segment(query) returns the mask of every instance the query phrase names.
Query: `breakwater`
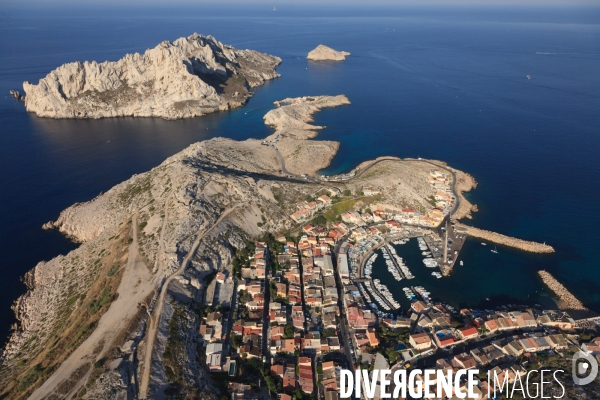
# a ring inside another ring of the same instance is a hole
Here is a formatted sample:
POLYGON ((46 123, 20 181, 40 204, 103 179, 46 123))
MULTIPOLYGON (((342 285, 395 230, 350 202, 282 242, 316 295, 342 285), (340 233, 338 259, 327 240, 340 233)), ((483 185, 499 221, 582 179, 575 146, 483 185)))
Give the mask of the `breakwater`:
POLYGON ((542 280, 548 287, 552 291, 553 291, 558 298, 559 302, 559 308, 566 310, 588 310, 581 301, 580 301, 549 273, 543 270, 537 272, 542 280))
POLYGON ((461 224, 457 224, 457 228, 471 236, 499 244, 519 249, 525 251, 536 253, 552 253, 555 251, 553 247, 549 245, 520 239, 489 231, 461 224))

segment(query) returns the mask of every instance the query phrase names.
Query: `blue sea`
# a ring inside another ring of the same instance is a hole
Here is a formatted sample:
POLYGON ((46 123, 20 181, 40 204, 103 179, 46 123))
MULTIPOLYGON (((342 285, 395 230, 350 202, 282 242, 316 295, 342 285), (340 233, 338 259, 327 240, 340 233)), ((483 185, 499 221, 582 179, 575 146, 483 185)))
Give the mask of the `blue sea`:
POLYGON ((274 101, 292 96, 346 94, 353 104, 317 113, 316 124, 328 126, 318 138, 341 141, 339 153, 324 173, 345 172, 363 161, 384 155, 438 159, 475 176, 479 187, 467 195, 479 208, 470 224, 505 234, 551 244, 557 251, 551 255, 532 255, 499 246, 497 256, 475 240, 468 240, 460 257, 466 265, 457 268, 449 279, 434 280, 413 253, 415 275, 435 296, 457 305, 540 301, 548 296, 535 271, 548 269, 587 305, 600 312, 600 214, 597 210, 600 188, 600 8, 416 8, 370 8, 290 6, 281 3, 275 12, 267 5, 212 8, 206 5, 183 8, 87 8, 5 5, 0 13, 0 273, 0 334, 5 335, 14 319, 10 305, 25 289, 19 278, 37 264, 77 247, 56 232, 41 231, 42 224, 57 217, 62 210, 76 202, 86 201, 135 174, 148 170, 192 143, 218 136, 237 139, 262 138, 271 132, 261 120, 274 101), (195 32, 213 35, 224 43, 277 55, 284 60, 279 69, 282 77, 258 88, 246 108, 184 121, 124 118, 89 121, 41 119, 25 112, 23 105, 8 96, 9 89, 21 89, 22 81, 36 82, 64 62, 91 60, 117 60, 125 54, 146 49, 195 32), (344 63, 317 63, 307 62, 306 53, 320 43, 353 53, 344 63))

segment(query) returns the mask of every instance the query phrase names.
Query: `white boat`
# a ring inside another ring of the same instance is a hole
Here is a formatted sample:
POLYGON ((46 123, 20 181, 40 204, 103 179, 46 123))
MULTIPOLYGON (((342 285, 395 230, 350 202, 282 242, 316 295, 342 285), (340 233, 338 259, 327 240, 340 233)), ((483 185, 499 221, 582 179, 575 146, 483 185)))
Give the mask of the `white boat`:
POLYGON ((498 254, 498 252, 496 247, 495 245, 494 249, 491 250, 492 253, 498 254))
POLYGON ((462 260, 460 262, 461 267, 462 266, 464 265, 464 264, 462 260))
POLYGON ((486 246, 487 244, 482 242, 481 245, 482 245, 486 246))

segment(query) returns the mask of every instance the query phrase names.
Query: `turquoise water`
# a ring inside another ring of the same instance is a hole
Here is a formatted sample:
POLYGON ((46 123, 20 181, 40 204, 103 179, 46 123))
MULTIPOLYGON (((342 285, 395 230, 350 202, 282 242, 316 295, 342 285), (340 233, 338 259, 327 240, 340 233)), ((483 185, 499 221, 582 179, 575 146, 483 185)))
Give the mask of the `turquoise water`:
POLYGON ((315 116, 315 123, 328 126, 318 138, 341 141, 340 151, 325 173, 346 171, 362 161, 382 155, 441 159, 473 175, 480 184, 468 197, 480 207, 471 223, 475 226, 553 245, 557 251, 554 255, 532 255, 500 247, 496 257, 474 240, 467 241, 462 254, 466 266, 457 268, 448 282, 432 278, 419 260, 413 272, 432 293, 456 304, 479 304, 486 299, 525 301, 543 293, 535 272, 545 267, 587 304, 600 312, 600 277, 599 214, 595 211, 600 195, 599 137, 600 115, 600 17, 599 8, 577 9, 412 9, 279 7, 275 14, 271 8, 188 8, 115 10, 16 8, 13 4, 0 14, 0 161, 0 269, 3 278, 0 296, 0 319, 5 333, 13 319, 9 306, 24 289, 18 278, 40 261, 71 251, 76 246, 54 232, 42 232, 40 226, 77 201, 86 201, 136 173, 146 171, 191 143, 217 136, 239 139, 266 137, 271 131, 261 120, 273 101, 292 96, 346 93, 353 105, 323 111, 315 116), (116 60, 128 52, 138 51, 195 32, 214 35, 224 43, 278 55, 284 60, 279 70, 282 77, 258 89, 246 108, 186 121, 123 118, 94 121, 46 120, 27 114, 19 103, 8 97, 8 89, 20 88, 23 80, 35 82, 62 63, 79 60, 116 60), (346 62, 315 64, 304 59, 306 53, 320 43, 353 53, 346 62))

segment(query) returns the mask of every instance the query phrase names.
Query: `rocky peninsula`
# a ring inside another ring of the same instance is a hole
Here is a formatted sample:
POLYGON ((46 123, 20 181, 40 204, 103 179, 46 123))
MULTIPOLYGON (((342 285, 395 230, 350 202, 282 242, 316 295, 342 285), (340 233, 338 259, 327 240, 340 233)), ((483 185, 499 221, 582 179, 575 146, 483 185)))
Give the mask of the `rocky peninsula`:
POLYGON ((351 56, 349 52, 341 51, 337 51, 327 46, 321 44, 307 54, 307 60, 320 61, 344 61, 347 56, 351 56))
POLYGON ((250 89, 280 76, 274 69, 282 62, 280 58, 250 50, 239 50, 221 43, 211 36, 204 36, 196 33, 186 38, 179 38, 173 42, 165 41, 141 54, 129 54, 115 62, 75 62, 62 65, 35 84, 24 82, 23 87, 25 94, 25 108, 41 117, 58 118, 96 118, 131 116, 136 117, 160 117, 166 119, 175 119, 195 117, 221 110, 226 110, 244 105, 252 94, 250 89))
MULTIPOLYGON (((269 232, 288 230, 295 223, 287 216, 296 202, 326 185, 306 181, 296 174, 287 177, 280 173, 283 157, 274 146, 265 146, 258 140, 237 141, 218 138, 191 145, 148 172, 134 176, 88 202, 76 204, 62 212, 56 220, 44 225, 46 229, 55 228, 82 245, 68 254, 39 264, 24 277, 29 289, 13 306, 20 323, 3 352, 0 378, 3 383, 2 394, 14 398, 44 398, 52 394, 62 398, 78 393, 87 385, 85 399, 132 395, 141 391, 149 398, 161 398, 168 382, 162 358, 167 342, 170 321, 175 308, 182 308, 182 299, 189 304, 202 303, 208 274, 228 267, 236 249, 244 246, 244 240, 269 232), (105 368, 95 369, 92 364, 104 362, 105 368)), ((205 399, 218 399, 218 390, 213 388, 207 373, 197 360, 198 317, 190 314, 187 325, 180 328, 182 340, 181 373, 191 378, 182 390, 202 391, 205 399)), ((307 119, 322 107, 349 104, 346 97, 318 96, 301 118, 307 119)), ((312 153, 315 141, 291 138, 301 153, 312 153)), ((295 125, 281 116, 272 120, 284 127, 295 125)), ((303 174, 314 168, 289 162, 303 174)), ((327 154, 335 153, 336 146, 327 148, 327 154)))
POLYGON ((335 154, 338 144, 308 140, 318 128, 309 124, 314 113, 323 108, 350 104, 346 96, 316 96, 283 100, 264 117, 277 131, 265 140, 236 141, 218 138, 191 145, 150 171, 134 176, 88 202, 75 204, 45 227, 57 229, 82 245, 70 253, 39 264, 24 277, 29 289, 14 305, 20 323, 3 352, 0 376, 3 386, 0 396, 21 399, 64 398, 78 394, 85 399, 125 397, 163 398, 167 389, 176 391, 183 396, 219 399, 219 391, 198 359, 197 349, 199 317, 193 310, 204 301, 209 275, 229 269, 236 250, 245 246, 245 241, 268 232, 286 232, 297 224, 290 217, 297 204, 316 192, 329 189, 357 191, 369 184, 381 185, 381 192, 374 201, 431 207, 426 200, 433 190, 426 182, 431 166, 418 160, 405 161, 395 158, 380 162, 356 179, 334 184, 314 178, 308 180, 300 175, 310 173, 322 162, 319 149, 324 146, 328 160, 335 154), (185 315, 184 322, 177 322, 177 344, 168 341, 174 315, 185 315), (177 353, 177 364, 171 363, 163 356, 167 351, 177 353), (186 384, 170 387, 173 373, 186 384))
POLYGON ((282 170, 288 173, 300 175, 302 174, 315 175, 318 170, 327 167, 337 152, 339 146, 339 142, 329 141, 306 140, 317 136, 317 132, 325 127, 308 124, 313 121, 312 115, 324 108, 334 107, 351 104, 348 98, 342 94, 337 96, 308 96, 296 98, 289 98, 273 103, 278 107, 268 112, 264 117, 265 124, 274 128, 275 132, 265 139, 265 143, 273 145, 282 161, 282 170))
MULTIPOLYGON (((244 249, 250 241, 267 234, 282 235, 302 226, 292 217, 299 206, 319 193, 353 193, 358 197, 345 200, 348 212, 372 207, 376 210, 410 207, 428 212, 435 208, 428 200, 438 191, 429 182, 432 168, 447 167, 429 160, 383 157, 361 166, 347 176, 328 179, 310 175, 329 163, 339 147, 338 142, 311 140, 322 127, 311 125, 313 114, 325 108, 351 104, 345 95, 289 98, 275 103, 276 107, 264 116, 264 121, 276 131, 266 139, 239 141, 217 138, 193 144, 147 172, 136 175, 89 201, 71 206, 44 227, 56 229, 82 245, 69 253, 39 264, 24 277, 29 291, 16 301, 14 307, 19 323, 2 354, 0 397, 15 399, 71 398, 77 396, 84 399, 119 398, 160 399, 170 397, 218 400, 222 394, 218 384, 209 376, 199 352, 201 312, 207 305, 206 291, 218 271, 231 276, 236 251, 244 249)), ((461 191, 467 191, 474 184, 463 172, 452 169, 458 180, 464 179, 461 191)), ((341 216, 331 203, 321 213, 333 213, 334 220, 341 216)))

